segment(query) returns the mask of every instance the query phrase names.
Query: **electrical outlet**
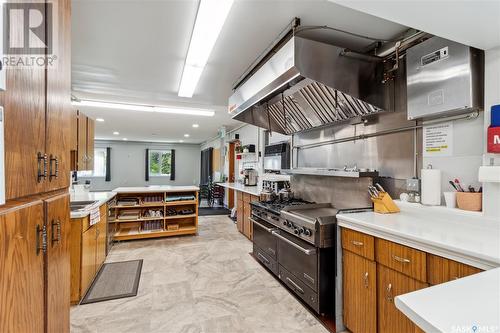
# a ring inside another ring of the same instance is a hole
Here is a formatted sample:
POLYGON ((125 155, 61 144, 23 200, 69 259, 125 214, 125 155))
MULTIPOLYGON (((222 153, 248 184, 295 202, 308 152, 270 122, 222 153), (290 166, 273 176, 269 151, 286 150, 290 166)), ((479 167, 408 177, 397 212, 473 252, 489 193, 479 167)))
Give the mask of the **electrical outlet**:
POLYGON ((412 179, 407 179, 406 186, 407 191, 414 192, 420 192, 420 180, 416 178, 410 178, 412 179))

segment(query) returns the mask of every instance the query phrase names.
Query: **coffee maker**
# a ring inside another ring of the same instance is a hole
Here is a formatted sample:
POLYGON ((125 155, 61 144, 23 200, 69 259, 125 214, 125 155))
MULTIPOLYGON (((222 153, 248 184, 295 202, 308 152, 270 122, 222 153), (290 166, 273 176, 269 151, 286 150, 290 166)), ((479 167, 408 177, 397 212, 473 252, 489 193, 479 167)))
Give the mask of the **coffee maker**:
POLYGON ((258 175, 257 170, 256 170, 252 168, 248 168, 243 171, 244 179, 244 185, 247 186, 257 186, 258 180, 258 175))

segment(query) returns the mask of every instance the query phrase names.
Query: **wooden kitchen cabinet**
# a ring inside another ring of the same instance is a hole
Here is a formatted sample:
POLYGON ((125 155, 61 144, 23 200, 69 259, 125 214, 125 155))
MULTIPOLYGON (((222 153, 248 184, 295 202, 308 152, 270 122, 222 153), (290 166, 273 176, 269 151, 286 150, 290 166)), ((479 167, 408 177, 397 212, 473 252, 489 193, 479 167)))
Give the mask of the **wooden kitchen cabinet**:
POLYGON ((94 145, 95 141, 94 137, 95 133, 95 121, 84 114, 78 110, 78 121, 77 128, 78 130, 76 134, 77 138, 77 153, 76 151, 77 161, 76 170, 80 171, 85 170, 93 170, 94 166, 94 145))
POLYGON ((377 333, 377 304, 376 263, 348 251, 344 251, 343 256, 343 285, 344 325, 353 333, 377 333))
POLYGON ((70 327, 70 247, 70 229, 69 194, 65 193, 58 196, 53 197, 45 201, 45 211, 47 231, 47 263, 46 267, 47 271, 47 332, 68 332, 70 327))
POLYGON ((251 240, 253 239, 253 224, 251 221, 251 207, 249 202, 244 202, 243 208, 244 213, 243 232, 244 235, 251 240))
POLYGON ((44 223, 43 201, 39 200, 31 202, 21 203, 15 207, 6 207, 0 214, 0 332, 43 332, 45 324, 44 311, 44 255, 42 249, 42 230, 44 223))
POLYGON ((482 270, 471 266, 448 259, 439 256, 428 254, 427 258, 428 276, 428 281, 431 285, 435 285, 447 282, 481 272, 482 270))
POLYGON ((248 239, 253 240, 253 224, 251 221, 251 207, 250 202, 259 200, 259 198, 250 194, 241 192, 242 191, 236 191, 237 205, 237 227, 239 232, 245 235, 248 239))
POLYGON ((378 332, 381 333, 421 332, 421 331, 415 324, 396 308, 394 301, 396 296, 422 289, 429 286, 425 283, 417 280, 379 264, 377 267, 377 288, 378 332))
POLYGON ((237 202, 237 228, 240 233, 243 233, 244 223, 244 213, 243 215, 244 208, 244 204, 243 200, 238 199, 237 202))
POLYGON ((103 263, 104 263, 106 255, 106 246, 107 236, 106 232, 107 224, 107 205, 105 204, 100 206, 100 221, 90 227, 90 220, 89 216, 71 220, 71 304, 77 304, 85 294, 103 263))

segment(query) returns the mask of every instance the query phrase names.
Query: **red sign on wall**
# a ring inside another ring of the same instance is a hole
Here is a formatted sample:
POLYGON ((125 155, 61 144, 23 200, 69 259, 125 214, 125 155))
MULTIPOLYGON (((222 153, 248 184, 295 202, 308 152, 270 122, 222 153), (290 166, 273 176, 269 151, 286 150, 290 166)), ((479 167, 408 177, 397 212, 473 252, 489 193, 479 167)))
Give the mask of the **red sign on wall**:
POLYGON ((487 143, 488 149, 488 153, 500 153, 500 127, 492 127, 488 128, 488 145, 487 143))

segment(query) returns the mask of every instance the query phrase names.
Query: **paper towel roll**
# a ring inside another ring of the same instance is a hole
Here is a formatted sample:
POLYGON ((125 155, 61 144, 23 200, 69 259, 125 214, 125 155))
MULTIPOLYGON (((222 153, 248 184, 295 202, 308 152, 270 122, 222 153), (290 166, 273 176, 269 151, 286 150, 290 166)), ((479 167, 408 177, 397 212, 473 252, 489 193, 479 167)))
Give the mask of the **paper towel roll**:
POLYGON ((441 170, 433 169, 421 169, 422 187, 422 193, 421 200, 422 204, 427 205, 441 205, 441 170))

